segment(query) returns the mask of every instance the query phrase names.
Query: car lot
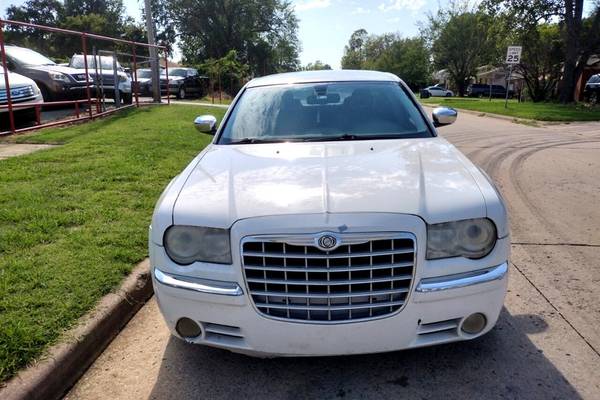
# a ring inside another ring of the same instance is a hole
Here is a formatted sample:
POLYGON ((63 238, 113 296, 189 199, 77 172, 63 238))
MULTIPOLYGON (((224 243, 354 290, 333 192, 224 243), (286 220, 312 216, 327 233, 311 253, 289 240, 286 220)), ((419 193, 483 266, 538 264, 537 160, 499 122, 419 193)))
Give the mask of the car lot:
POLYGON ((145 306, 90 369, 66 398, 73 399, 198 398, 229 398, 242 395, 248 398, 438 398, 596 398, 600 392, 600 309, 596 306, 600 293, 598 262, 600 258, 600 210, 594 205, 600 203, 600 184, 595 173, 600 167, 600 123, 588 123, 533 127, 462 113, 455 125, 438 130, 492 176, 506 199, 510 210, 513 247, 509 292, 498 325, 491 333, 476 341, 386 354, 329 358, 256 359, 220 350, 188 345, 170 337, 154 300, 145 306))

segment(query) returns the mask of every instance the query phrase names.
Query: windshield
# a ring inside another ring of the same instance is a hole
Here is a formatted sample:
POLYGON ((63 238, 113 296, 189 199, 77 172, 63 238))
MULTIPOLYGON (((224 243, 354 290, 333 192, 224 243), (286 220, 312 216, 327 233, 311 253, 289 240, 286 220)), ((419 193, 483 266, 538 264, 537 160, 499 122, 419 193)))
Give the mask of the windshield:
POLYGON ((271 86, 251 88, 247 89, 236 104, 220 136, 218 143, 222 144, 288 141, 317 141, 432 137, 427 124, 415 105, 398 83, 392 82, 341 82, 271 86))
POLYGON ((187 74, 187 70, 185 69, 176 69, 178 68, 169 70, 169 76, 176 76, 185 77, 187 74))
MULTIPOLYGON (((113 70, 113 58, 106 56, 97 56, 98 65, 100 69, 108 69, 113 70)), ((80 55, 72 57, 70 66, 73 68, 84 69, 85 65, 83 56, 80 55)), ((96 68, 96 64, 93 56, 88 56, 87 59, 88 65, 88 69, 92 69, 96 68)), ((117 68, 120 69, 121 67, 117 61, 117 68)))
POLYGON ((56 65, 53 61, 46 57, 32 50, 24 48, 15 47, 11 47, 7 46, 5 49, 7 55, 16 61, 17 63, 25 65, 32 65, 36 66, 43 65, 56 65))
POLYGON ((140 78, 151 78, 152 74, 151 70, 138 70, 137 73, 137 77, 140 78))

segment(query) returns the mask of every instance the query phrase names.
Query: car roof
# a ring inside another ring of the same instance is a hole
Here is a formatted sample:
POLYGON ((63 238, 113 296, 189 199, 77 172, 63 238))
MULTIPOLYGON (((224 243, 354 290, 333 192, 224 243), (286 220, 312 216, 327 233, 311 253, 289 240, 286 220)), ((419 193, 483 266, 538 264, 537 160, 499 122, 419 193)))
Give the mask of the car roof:
POLYGON ((362 70, 322 70, 320 71, 306 71, 286 73, 272 75, 256 78, 252 80, 248 83, 247 87, 253 87, 275 85, 295 84, 302 83, 331 82, 366 81, 399 82, 401 81, 396 75, 385 72, 362 70))

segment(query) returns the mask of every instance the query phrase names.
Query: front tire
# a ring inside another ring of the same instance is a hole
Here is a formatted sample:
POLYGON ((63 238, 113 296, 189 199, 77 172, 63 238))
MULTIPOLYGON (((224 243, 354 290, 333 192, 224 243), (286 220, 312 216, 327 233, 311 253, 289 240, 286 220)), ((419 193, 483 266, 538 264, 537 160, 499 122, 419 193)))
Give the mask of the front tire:
POLYGON ((129 105, 132 104, 132 94, 130 93, 121 93, 121 97, 123 104, 129 105))
POLYGON ((185 87, 181 86, 178 90, 177 95, 177 99, 178 99, 182 100, 186 98, 186 91, 185 87))

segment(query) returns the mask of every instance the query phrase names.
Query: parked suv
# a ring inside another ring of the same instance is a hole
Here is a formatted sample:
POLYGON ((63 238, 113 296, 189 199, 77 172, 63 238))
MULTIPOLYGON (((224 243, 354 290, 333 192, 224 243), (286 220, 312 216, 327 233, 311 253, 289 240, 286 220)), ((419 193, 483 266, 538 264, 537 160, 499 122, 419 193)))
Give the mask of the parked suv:
MULTIPOLYGON (((70 99, 81 99, 87 97, 86 88, 86 78, 85 71, 68 67, 58 65, 54 62, 41 54, 30 49, 10 45, 5 47, 6 54, 9 70, 32 79, 39 88, 45 101, 52 101, 70 99)), ((92 83, 93 79, 88 77, 92 83)))
POLYGON ((584 99, 590 102, 595 104, 600 102, 600 74, 597 74, 590 77, 586 84, 584 91, 584 99))
POLYGON ((456 121, 457 111, 443 107, 435 108, 431 122, 407 85, 391 73, 340 70, 290 73, 257 78, 246 84, 218 126, 215 116, 199 116, 194 122, 198 130, 215 138, 166 188, 156 205, 149 233, 150 268, 156 297, 171 333, 185 341, 265 356, 318 356, 382 352, 474 339, 493 329, 502 308, 507 287, 510 244, 506 211, 501 197, 486 174, 436 132, 436 128, 456 121))
MULTIPOLYGON (((467 91, 467 95, 470 97, 490 97, 490 85, 486 84, 473 84, 468 86, 467 91)), ((499 85, 491 85, 491 97, 506 97, 506 87, 499 85)), ((513 91, 509 91, 509 97, 513 97, 513 91)))
MULTIPOLYGON (((115 98, 115 82, 113 66, 113 57, 109 56, 96 56, 96 62, 93 55, 88 55, 87 58, 88 73, 93 77, 96 84, 97 95, 102 92, 108 97, 115 98), (96 74, 96 65, 98 65, 98 74, 96 74)), ((116 65, 117 69, 118 82, 117 86, 119 91, 121 101, 125 104, 132 104, 132 86, 130 76, 126 73, 124 68, 117 61, 116 65)), ((73 55, 70 61, 69 66, 77 69, 81 71, 85 69, 84 55, 73 55)))
MULTIPOLYGON (((169 94, 175 94, 178 99, 183 99, 191 95, 198 97, 202 97, 204 95, 206 83, 208 78, 200 75, 196 69, 192 68, 173 68, 168 70, 169 86, 169 94)), ((162 74, 161 78, 165 76, 162 74)))

